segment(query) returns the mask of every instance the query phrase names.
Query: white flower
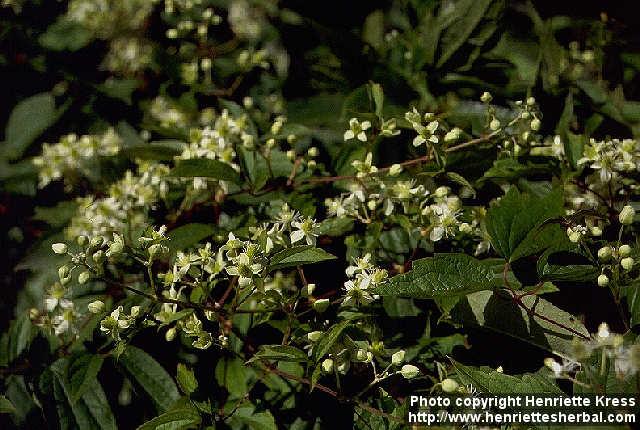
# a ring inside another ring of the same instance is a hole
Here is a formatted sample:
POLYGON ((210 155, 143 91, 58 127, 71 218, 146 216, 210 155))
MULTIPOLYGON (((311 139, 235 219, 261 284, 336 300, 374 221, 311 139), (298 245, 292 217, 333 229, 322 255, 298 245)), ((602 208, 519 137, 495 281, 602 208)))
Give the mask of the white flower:
POLYGON ((363 142, 367 142, 367 137, 365 131, 371 127, 371 123, 368 121, 364 121, 360 123, 357 118, 351 118, 349 122, 350 129, 344 132, 344 138, 345 141, 355 138, 363 142))
POLYGON ((292 245, 293 244, 304 239, 308 245, 315 245, 316 239, 318 235, 316 231, 317 227, 316 221, 310 218, 307 218, 302 221, 296 221, 292 222, 292 227, 296 228, 297 230, 292 231, 290 237, 292 245))

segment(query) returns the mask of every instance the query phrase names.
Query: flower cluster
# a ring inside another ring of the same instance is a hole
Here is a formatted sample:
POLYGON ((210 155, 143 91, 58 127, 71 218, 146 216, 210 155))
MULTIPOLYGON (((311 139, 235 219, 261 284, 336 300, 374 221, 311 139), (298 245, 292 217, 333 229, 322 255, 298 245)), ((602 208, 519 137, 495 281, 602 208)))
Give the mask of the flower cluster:
POLYGON ((102 156, 112 156, 118 153, 123 142, 113 128, 109 128, 101 135, 82 135, 70 134, 62 137, 58 143, 52 145, 45 143, 42 147, 43 151, 41 155, 34 158, 33 162, 39 169, 39 186, 44 187, 53 181, 63 178, 68 182, 76 172, 89 177, 96 166, 96 158, 102 156))

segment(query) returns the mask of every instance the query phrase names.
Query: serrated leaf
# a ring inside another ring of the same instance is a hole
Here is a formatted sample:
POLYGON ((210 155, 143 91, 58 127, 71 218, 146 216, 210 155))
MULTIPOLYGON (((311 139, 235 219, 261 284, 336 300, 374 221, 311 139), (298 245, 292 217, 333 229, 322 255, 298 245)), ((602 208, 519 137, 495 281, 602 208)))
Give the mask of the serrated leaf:
POLYGON ((182 363, 178 363, 177 370, 177 381, 180 387, 185 394, 189 395, 193 393, 198 387, 198 382, 194 374, 193 370, 189 369, 186 365, 182 363))
POLYGON ((217 160, 202 158, 197 159, 179 160, 171 172, 171 176, 180 177, 202 177, 228 181, 235 183, 240 183, 240 176, 231 166, 223 162, 217 160))
POLYGON ((71 402, 76 402, 89 388, 95 380, 104 360, 102 357, 95 355, 83 354, 70 359, 67 372, 69 377, 69 392, 71 402))
POLYGON ((466 324, 481 326, 522 340, 562 356, 569 357, 572 350, 572 341, 574 337, 588 337, 589 333, 581 322, 575 317, 542 298, 530 295, 522 297, 523 304, 529 309, 535 311, 536 316, 516 304, 512 298, 504 293, 481 291, 469 295, 455 306, 451 313, 454 320, 466 324))
POLYGON ((204 239, 212 235, 216 231, 213 227, 207 224, 197 223, 190 223, 173 229, 166 234, 169 239, 167 243, 170 250, 174 252, 188 248, 195 245, 204 239))
POLYGON ((57 117, 54 97, 49 93, 40 93, 23 100, 16 105, 11 113, 5 129, 5 141, 2 148, 3 153, 10 159, 14 159, 19 158, 31 143, 56 121, 57 117))
POLYGON ((562 190, 558 188, 553 190, 544 197, 539 197, 519 192, 516 187, 512 187, 500 201, 489 209, 486 220, 487 230, 491 238, 491 243, 500 255, 511 261, 516 257, 520 258, 526 254, 525 249, 530 246, 525 240, 528 236, 530 241, 539 241, 539 237, 531 233, 546 221, 564 214, 562 190), (517 249, 521 246, 526 248, 517 249))
POLYGON ((541 372, 535 373, 531 373, 515 376, 507 375, 487 367, 476 368, 463 365, 450 358, 450 360, 461 382, 465 385, 471 385, 481 393, 486 394, 504 395, 509 394, 528 394, 532 393, 541 394, 566 395, 554 382, 549 374, 545 375, 544 368, 541 372))
POLYGON ((305 352, 295 347, 286 345, 261 345, 259 350, 248 362, 248 363, 260 360, 272 360, 288 362, 306 362, 308 358, 305 352))
POLYGON ((151 398, 159 411, 167 411, 171 406, 179 397, 178 390, 174 381, 162 366, 151 356, 139 348, 129 345, 121 356, 119 361, 127 371, 131 378, 138 383, 151 398))
POLYGON ((194 428, 198 428, 202 417, 193 409, 187 408, 169 411, 154 418, 138 427, 137 430, 184 430, 194 428))
POLYGON ((351 320, 346 320, 332 326, 313 346, 312 355, 313 361, 317 363, 317 362, 329 352, 331 348, 335 343, 341 336, 345 329, 347 329, 351 323, 351 320))
POLYGON ((275 254, 271 258, 268 270, 271 271, 288 267, 316 263, 329 260, 336 259, 336 257, 319 248, 316 248, 310 245, 304 245, 285 249, 275 254))
POLYGON ((412 270, 404 274, 398 275, 379 287, 376 292, 383 296, 397 296, 417 298, 433 298, 459 296, 482 290, 490 290, 503 285, 502 277, 489 265, 468 255, 459 253, 451 254, 436 254, 432 257, 417 260, 413 262, 412 270))

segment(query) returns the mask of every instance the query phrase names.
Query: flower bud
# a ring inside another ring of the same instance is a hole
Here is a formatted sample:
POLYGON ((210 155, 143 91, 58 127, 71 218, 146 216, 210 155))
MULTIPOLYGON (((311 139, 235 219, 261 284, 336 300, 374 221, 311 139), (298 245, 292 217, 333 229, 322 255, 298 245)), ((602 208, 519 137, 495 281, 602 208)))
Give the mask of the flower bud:
POLYGON ((140 311, 140 306, 132 306, 130 311, 130 315, 135 318, 136 317, 139 315, 140 311))
POLYGON ((334 368, 334 362, 332 359, 328 358, 322 362, 321 367, 323 372, 329 374, 327 373, 332 373, 334 368))
POLYGON ((600 287, 604 287, 608 285, 609 281, 609 278, 604 274, 598 275, 597 282, 600 287))
POLYGON ((174 327, 170 328, 169 328, 165 334, 165 340, 169 342, 173 341, 175 339, 176 335, 176 328, 174 327))
POLYGON ((631 247, 629 245, 625 244, 626 245, 621 245, 618 250, 618 254, 622 257, 626 257, 630 255, 631 251, 631 247))
POLYGON ((102 250, 98 250, 93 254, 92 259, 97 263, 101 263, 104 259, 104 253, 102 250))
POLYGON ((541 126, 541 121, 537 118, 535 118, 531 121, 530 126, 531 130, 536 131, 538 131, 539 130, 541 126))
POLYGON ((88 239, 86 236, 82 235, 80 236, 78 236, 76 240, 78 245, 82 247, 86 246, 87 242, 88 244, 88 239))
POLYGON ((318 312, 318 313, 322 313, 327 310, 328 306, 329 307, 330 303, 329 299, 319 299, 314 301, 313 306, 314 310, 318 312))
POLYGON ((308 296, 312 296, 314 291, 315 291, 316 285, 317 284, 311 283, 306 285, 306 292, 308 296))
POLYGON ((626 257, 622 259, 620 263, 623 268, 623 269, 628 271, 632 269, 634 265, 634 259, 631 257, 626 257))
POLYGON ((398 351, 392 355, 392 364, 397 365, 401 364, 404 360, 405 355, 405 351, 404 350, 400 350, 398 351))
POLYGON ((67 252, 68 248, 66 244, 62 243, 55 243, 51 245, 53 252, 56 254, 63 254, 67 252))
POLYGON ((307 152, 308 156, 311 157, 317 157, 319 153, 319 151, 317 147, 310 147, 307 152))
POLYGON ((459 384, 454 380, 449 378, 445 378, 441 383, 442 390, 447 393, 452 393, 458 390, 459 384))
POLYGON ((403 377, 407 379, 411 379, 417 377, 420 373, 419 369, 415 366, 407 364, 401 368, 400 372, 403 377))
POLYGON ((58 272, 59 278, 62 280, 68 277, 70 270, 68 266, 64 265, 60 267, 59 266, 58 272))
POLYGON ((296 152, 293 150, 288 150, 286 153, 287 158, 290 160, 294 160, 296 157, 296 152))
POLYGON ((392 176, 396 176, 402 172, 402 167, 401 165, 396 163, 391 166, 389 170, 389 175, 392 176))
POLYGON ((105 304, 101 301, 99 299, 88 304, 88 311, 94 314, 97 314, 103 311, 105 306, 105 304))
POLYGON ((532 106, 535 105, 536 101, 534 97, 529 97, 528 99, 527 97, 526 103, 528 106, 532 106))
POLYGON ((93 237, 90 242, 90 246, 95 248, 96 247, 100 247, 103 243, 103 238, 100 236, 95 236, 97 237, 93 237))
POLYGON ((116 256, 120 254, 121 254, 124 248, 124 244, 122 242, 116 241, 111 244, 108 249, 106 253, 107 258, 108 257, 116 256))
POLYGON ((91 277, 91 273, 88 271, 83 271, 78 277, 78 283, 81 284, 81 285, 86 283, 90 278, 91 277))
POLYGON ((338 373, 343 374, 343 375, 347 373, 350 367, 350 361, 345 361, 341 363, 337 366, 338 373))
POLYGON ((611 256, 612 255, 612 251, 611 247, 607 246, 600 248, 597 252, 598 258, 603 261, 604 261, 608 260, 611 256))
POLYGON ((311 342, 315 342, 319 340, 322 337, 323 333, 324 332, 318 331, 314 331, 307 334, 307 339, 311 342))
POLYGON ((598 226, 594 226, 590 228, 591 235, 595 237, 600 237, 602 234, 603 233, 601 228, 598 226))
POLYGON ((293 144, 294 143, 297 141, 297 136, 294 134, 289 134, 286 139, 289 144, 293 144))
POLYGON ((356 360, 361 361, 367 361, 368 357, 367 351, 363 349, 358 349, 356 353, 356 360))
POLYGON ((308 169, 315 169, 317 166, 317 162, 314 160, 309 160, 307 164, 308 169))
POLYGON ((621 224, 627 225, 632 224, 634 219, 635 213, 635 211, 632 206, 628 205, 625 205, 619 214, 619 220, 621 224))
POLYGON ((492 100, 492 95, 488 92, 484 91, 480 98, 480 100, 484 103, 490 103, 492 100))
POLYGON ((489 127, 491 130, 495 131, 499 129, 501 125, 501 122, 496 118, 495 118, 490 122, 489 127))

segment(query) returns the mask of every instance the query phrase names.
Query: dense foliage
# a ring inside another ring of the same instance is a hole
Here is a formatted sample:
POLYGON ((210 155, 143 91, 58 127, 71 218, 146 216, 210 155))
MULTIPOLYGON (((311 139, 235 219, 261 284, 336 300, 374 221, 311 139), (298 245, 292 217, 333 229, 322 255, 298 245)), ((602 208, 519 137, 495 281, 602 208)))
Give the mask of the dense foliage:
POLYGON ((27 428, 219 428, 223 429, 404 428, 410 393, 638 393, 640 389, 640 277, 638 230, 640 150, 640 102, 638 34, 625 24, 629 11, 573 10, 558 10, 524 1, 484 0, 321 2, 274 0, 3 0, 0 12, 4 139, 0 147, 0 215, 3 226, 3 332, 0 342, 0 425, 27 428))

